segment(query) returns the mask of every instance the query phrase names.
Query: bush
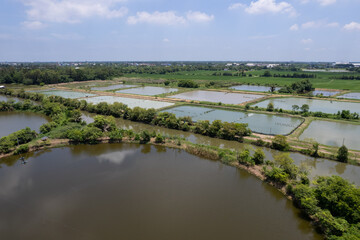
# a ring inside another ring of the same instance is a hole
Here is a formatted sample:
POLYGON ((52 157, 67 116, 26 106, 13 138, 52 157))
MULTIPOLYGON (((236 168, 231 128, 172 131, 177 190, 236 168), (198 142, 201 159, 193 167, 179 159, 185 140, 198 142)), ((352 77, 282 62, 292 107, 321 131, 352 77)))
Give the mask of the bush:
POLYGON ((272 148, 277 149, 275 150, 285 151, 289 149, 289 145, 286 140, 286 137, 282 135, 276 135, 272 141, 272 148))
POLYGON ((240 153, 238 157, 238 161, 240 164, 253 165, 255 164, 250 155, 250 151, 247 149, 244 150, 240 153))
POLYGON ((149 142, 151 137, 148 131, 145 130, 141 132, 140 137, 140 143, 144 144, 149 142))
POLYGON ((265 172, 265 176, 270 180, 276 182, 280 184, 286 184, 288 180, 289 176, 283 169, 276 167, 274 167, 270 170, 266 170, 265 172))
POLYGON ((263 151, 261 150, 263 149, 256 149, 254 154, 252 158, 252 159, 256 165, 262 164, 264 163, 265 155, 263 151))
POLYGON ((20 145, 14 152, 14 155, 16 155, 28 152, 29 151, 29 147, 28 144, 22 144, 24 145, 20 145))
POLYGON ((155 143, 163 143, 164 141, 164 139, 162 135, 158 134, 155 139, 155 143))
POLYGON ((192 80, 180 80, 178 83, 178 87, 191 88, 197 88, 200 86, 192 80))
POLYGON ((341 146, 338 150, 337 157, 336 157, 338 161, 346 163, 348 162, 348 148, 347 150, 346 146, 342 145, 344 146, 341 146))
POLYGON ((112 131, 108 133, 108 135, 110 139, 110 140, 119 142, 120 141, 121 141, 123 137, 122 132, 120 129, 116 129, 112 130, 112 131))

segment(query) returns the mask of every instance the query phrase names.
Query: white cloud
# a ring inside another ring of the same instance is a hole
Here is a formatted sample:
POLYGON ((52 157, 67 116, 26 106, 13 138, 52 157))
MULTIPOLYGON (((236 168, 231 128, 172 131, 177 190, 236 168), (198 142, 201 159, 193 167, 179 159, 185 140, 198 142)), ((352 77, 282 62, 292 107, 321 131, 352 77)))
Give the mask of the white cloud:
POLYGON ((320 4, 322 6, 326 6, 336 3, 336 0, 317 0, 320 4))
POLYGON ((360 23, 355 22, 351 22, 351 23, 345 25, 344 28, 345 30, 352 31, 360 31, 360 23))
POLYGON ((25 28, 34 30, 38 29, 42 29, 42 28, 46 27, 46 24, 43 23, 39 21, 26 21, 21 24, 25 27, 25 28))
POLYGON ((214 15, 208 15, 208 14, 196 11, 189 11, 186 16, 189 21, 198 22, 208 22, 213 20, 214 19, 214 15))
POLYGON ((162 41, 166 43, 170 42, 171 41, 167 38, 164 38, 162 41))
POLYGON ((128 17, 127 21, 129 24, 146 23, 161 25, 173 25, 182 24, 186 23, 186 19, 184 17, 176 15, 175 11, 159 12, 157 11, 153 13, 143 12, 137 12, 136 16, 132 16, 128 17))
POLYGON ((337 0, 301 0, 299 1, 303 4, 306 4, 310 2, 311 1, 315 2, 315 1, 321 5, 322 6, 326 6, 331 5, 337 2, 335 1, 337 0))
POLYGON ((304 44, 310 44, 314 41, 310 38, 306 39, 302 39, 301 42, 304 44))
POLYGON ((338 27, 340 23, 334 22, 329 23, 325 21, 308 21, 310 22, 303 23, 301 26, 302 29, 320 28, 325 27, 338 27))
POLYGON ((127 8, 123 7, 114 7, 119 3, 124 1, 122 0, 22 0, 24 4, 28 9, 26 11, 28 21, 37 22, 44 22, 67 23, 74 23, 81 22, 83 19, 92 17, 115 18, 122 17, 127 14, 127 8))
POLYGON ((286 13, 290 15, 291 16, 296 16, 296 12, 292 5, 290 3, 286 2, 282 2, 276 3, 276 1, 274 0, 256 0, 258 1, 251 2, 249 6, 245 8, 245 11, 250 14, 254 14, 273 13, 286 13))
POLYGON ((233 10, 241 8, 245 8, 247 6, 245 4, 241 3, 233 3, 235 4, 231 4, 228 8, 229 10, 233 10))
POLYGON ((291 31, 295 31, 299 30, 299 28, 298 24, 295 24, 291 26, 290 29, 291 31))
POLYGON ((160 12, 158 11, 151 13, 143 11, 145 12, 137 12, 136 16, 132 16, 128 17, 127 22, 132 25, 140 23, 144 23, 160 25, 178 25, 185 24, 189 22, 205 23, 213 20, 215 15, 208 15, 208 14, 196 11, 188 11, 186 16, 176 15, 178 14, 174 11, 160 12))

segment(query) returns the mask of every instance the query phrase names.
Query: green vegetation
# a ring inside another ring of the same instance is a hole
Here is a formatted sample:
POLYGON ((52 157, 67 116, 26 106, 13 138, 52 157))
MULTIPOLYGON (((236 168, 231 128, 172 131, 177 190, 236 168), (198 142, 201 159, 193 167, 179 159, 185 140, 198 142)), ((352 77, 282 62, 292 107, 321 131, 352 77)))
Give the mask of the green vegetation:
POLYGON ((285 136, 281 135, 276 135, 272 141, 272 148, 277 149, 275 150, 285 151, 289 150, 289 144, 288 144, 285 136))
POLYGON ((337 154, 337 157, 336 157, 338 161, 347 163, 348 161, 348 148, 347 150, 346 145, 345 147, 344 145, 340 147, 337 154))
MULTIPOLYGON (((14 150, 15 147, 24 144, 28 143, 34 139, 35 139, 37 135, 36 132, 27 127, 27 128, 17 131, 7 136, 0 139, 0 153, 8 153, 14 150)), ((26 146, 20 146, 18 153, 19 153, 25 149, 26 149, 26 146)))

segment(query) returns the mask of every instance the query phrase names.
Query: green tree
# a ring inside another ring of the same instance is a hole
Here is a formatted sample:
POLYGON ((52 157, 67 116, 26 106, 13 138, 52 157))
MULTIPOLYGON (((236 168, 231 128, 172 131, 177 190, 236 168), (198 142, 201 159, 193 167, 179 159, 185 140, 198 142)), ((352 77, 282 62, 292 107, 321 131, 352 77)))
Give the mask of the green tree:
POLYGON ((252 158, 252 159, 257 165, 262 164, 264 163, 265 155, 263 151, 261 151, 263 150, 259 148, 257 149, 256 149, 254 154, 252 158))
POLYGON ((288 150, 289 149, 289 145, 286 140, 286 137, 282 135, 277 135, 273 138, 272 143, 272 147, 277 150, 284 151, 288 150))
POLYGON ((336 157, 338 161, 347 163, 348 161, 348 150, 346 146, 344 145, 342 146, 338 149, 337 157, 336 157))
POLYGON ((305 104, 304 103, 301 107, 302 112, 305 113, 309 111, 309 105, 305 104))
POLYGON ((266 110, 270 112, 274 111, 274 105, 271 101, 267 106, 267 109, 266 110))

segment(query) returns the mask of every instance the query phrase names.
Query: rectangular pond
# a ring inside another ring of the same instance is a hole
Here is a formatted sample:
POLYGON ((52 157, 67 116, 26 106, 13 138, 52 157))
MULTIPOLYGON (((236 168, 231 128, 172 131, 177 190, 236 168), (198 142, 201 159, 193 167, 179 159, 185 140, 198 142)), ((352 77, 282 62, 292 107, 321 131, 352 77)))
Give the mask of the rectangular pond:
MULTIPOLYGON (((265 92, 270 92, 270 89, 272 89, 268 86, 264 86, 248 85, 240 85, 236 86, 230 87, 230 89, 246 91, 265 92)), ((275 90, 276 91, 280 90, 280 87, 276 87, 275 90)))
POLYGON ((92 87, 91 90, 101 91, 114 90, 118 89, 127 88, 135 87, 138 85, 132 85, 120 84, 116 84, 118 85, 114 85, 99 87, 92 87))
POLYGON ((349 93, 342 95, 341 95, 336 98, 340 98, 353 99, 359 99, 360 101, 360 92, 352 92, 354 93, 349 93))
POLYGON ((206 91, 202 90, 199 90, 195 91, 187 92, 171 96, 169 97, 174 98, 175 98, 187 100, 202 101, 213 102, 220 102, 226 104, 239 104, 257 99, 265 97, 263 96, 265 95, 250 94, 232 93, 226 92, 206 91))
POLYGON ((303 120, 299 118, 295 118, 289 117, 266 114, 251 113, 236 111, 226 110, 211 108, 188 106, 181 106, 168 109, 162 111, 165 112, 174 113, 178 117, 182 117, 189 116, 195 121, 204 120, 208 120, 211 122, 215 120, 220 120, 224 122, 247 123, 250 129, 255 132, 266 134, 282 135, 286 135, 290 133, 301 124, 303 120))
POLYGON ((312 95, 317 96, 325 96, 327 97, 335 95, 341 92, 339 91, 332 91, 320 90, 316 90, 312 92, 312 95))
POLYGON ((179 90, 176 88, 156 87, 148 86, 144 86, 146 87, 142 87, 127 89, 116 91, 118 93, 136 94, 139 95, 147 95, 151 96, 163 94, 168 93, 176 92, 179 90))
POLYGON ((350 149, 360 150, 360 142, 359 138, 360 134, 360 125, 353 124, 349 123, 315 120, 310 123, 307 129, 306 128, 299 138, 301 140, 308 139, 310 138, 322 144, 339 147, 343 144, 343 140, 346 147, 350 149))
POLYGON ((153 108, 156 109, 167 107, 174 105, 174 103, 165 102, 149 100, 142 99, 128 98, 112 96, 96 96, 98 97, 85 98, 80 100, 85 100, 89 103, 97 104, 101 102, 105 102, 109 104, 114 104, 112 103, 119 102, 125 104, 130 108, 139 107, 147 109, 153 108))
POLYGON ((40 93, 49 96, 58 96, 71 99, 81 98, 88 97, 92 97, 97 95, 95 94, 88 93, 82 92, 70 91, 52 90, 44 90, 40 91, 31 91, 34 92, 40 93))
POLYGON ((285 110, 292 110, 292 105, 297 105, 300 107, 305 104, 309 105, 309 111, 314 112, 320 111, 321 112, 334 114, 342 110, 350 110, 350 112, 355 112, 360 113, 360 103, 349 102, 345 102, 326 100, 311 99, 303 98, 295 98, 289 97, 291 98, 278 98, 268 99, 255 104, 252 106, 257 106, 262 108, 266 108, 269 103, 273 103, 275 108, 281 108, 285 110))

